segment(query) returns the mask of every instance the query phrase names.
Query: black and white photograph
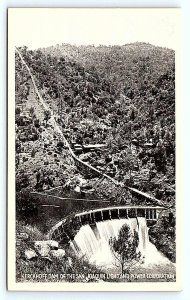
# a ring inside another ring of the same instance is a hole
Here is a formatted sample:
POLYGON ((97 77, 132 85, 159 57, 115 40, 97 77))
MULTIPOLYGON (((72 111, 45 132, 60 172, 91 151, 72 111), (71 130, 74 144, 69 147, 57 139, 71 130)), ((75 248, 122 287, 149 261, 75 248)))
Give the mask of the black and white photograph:
POLYGON ((9 287, 20 290, 120 290, 156 290, 158 286, 162 290, 180 290, 180 263, 177 231, 180 221, 177 189, 178 190, 177 130, 178 102, 180 95, 180 87, 178 83, 178 72, 180 9, 128 9, 10 8, 8 14, 8 78, 9 82, 8 111, 8 169, 8 249, 9 287))

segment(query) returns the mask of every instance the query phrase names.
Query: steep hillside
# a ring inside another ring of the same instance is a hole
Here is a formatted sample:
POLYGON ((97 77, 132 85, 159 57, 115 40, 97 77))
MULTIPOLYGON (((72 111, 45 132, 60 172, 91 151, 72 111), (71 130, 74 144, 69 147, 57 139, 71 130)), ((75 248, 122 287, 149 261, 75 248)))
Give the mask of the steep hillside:
MULTIPOLYGON (((79 47, 65 45, 32 51, 24 47, 19 49, 33 75, 39 91, 47 105, 48 109, 44 108, 39 101, 28 73, 21 63, 17 54, 16 57, 16 180, 17 192, 21 193, 25 190, 42 192, 47 191, 60 185, 69 188, 70 195, 78 189, 82 199, 86 191, 80 189, 82 185, 97 198, 108 200, 113 204, 139 203, 139 197, 135 197, 127 187, 133 187, 147 193, 163 202, 169 209, 164 212, 157 231, 152 230, 152 240, 171 259, 175 260, 175 221, 173 217, 175 213, 175 61, 174 52, 168 49, 160 48, 150 45, 137 43, 132 45, 105 47, 83 46, 79 47), (74 161, 70 152, 63 142, 63 138, 59 131, 55 130, 55 122, 68 141, 77 158, 93 166, 116 181, 120 182, 121 186, 117 186, 97 173, 89 175, 88 168, 81 169, 74 161), (160 242, 157 232, 161 232, 162 223, 165 227, 165 242, 160 242), (85 150, 91 145, 103 144, 104 148, 85 150)), ((53 195, 59 196, 66 192, 61 189, 52 191, 53 195)))
POLYGON ((86 144, 105 143, 107 147, 102 151, 93 152, 81 157, 95 166, 103 170, 119 181, 132 185, 140 189, 151 193, 158 198, 171 202, 174 195, 175 183, 174 173, 175 159, 175 77, 174 51, 168 49, 160 48, 150 45, 137 43, 120 47, 120 46, 107 47, 103 46, 95 47, 91 46, 83 47, 78 47, 67 45, 34 51, 21 50, 36 77, 39 88, 44 95, 51 108, 57 116, 58 121, 70 143, 86 144))
POLYGON ((21 67, 21 63, 17 55, 16 58, 16 84, 17 82, 16 91, 16 188, 18 193, 23 188, 27 188, 40 190, 44 190, 59 185, 64 184, 65 180, 73 174, 75 170, 75 166, 68 150, 63 147, 61 137, 55 130, 50 121, 50 116, 40 103, 35 91, 30 77, 25 68, 21 67))

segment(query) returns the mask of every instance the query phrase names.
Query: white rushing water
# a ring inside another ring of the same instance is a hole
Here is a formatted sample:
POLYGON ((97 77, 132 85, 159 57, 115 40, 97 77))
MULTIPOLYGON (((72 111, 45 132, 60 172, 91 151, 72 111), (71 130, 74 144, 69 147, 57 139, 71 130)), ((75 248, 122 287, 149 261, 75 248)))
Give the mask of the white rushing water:
POLYGON ((138 232, 139 239, 139 243, 138 250, 140 251, 144 261, 144 266, 148 265, 147 266, 156 264, 163 265, 170 264, 170 262, 163 254, 159 252, 156 248, 149 240, 148 233, 148 229, 145 218, 132 218, 128 219, 119 219, 97 222, 95 226, 83 225, 75 237, 75 243, 74 243, 77 247, 73 245, 78 254, 84 256, 92 263, 98 266, 107 267, 111 267, 115 265, 115 260, 110 248, 109 243, 109 239, 112 237, 117 237, 121 228, 124 224, 128 224, 133 232, 134 230, 138 232))

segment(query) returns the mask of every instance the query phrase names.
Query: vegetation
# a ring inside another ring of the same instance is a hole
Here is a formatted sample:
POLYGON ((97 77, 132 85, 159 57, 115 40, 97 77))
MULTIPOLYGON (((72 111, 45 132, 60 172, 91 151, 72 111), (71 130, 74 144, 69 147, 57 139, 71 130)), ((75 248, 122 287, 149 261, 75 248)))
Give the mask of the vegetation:
POLYGON ((136 231, 132 232, 129 226, 130 225, 123 225, 119 232, 118 237, 116 238, 111 238, 109 242, 113 254, 117 262, 120 264, 121 268, 121 274, 127 273, 131 273, 130 272, 131 267, 132 267, 139 262, 141 258, 141 254, 137 249, 139 242, 138 234, 136 231))
MULTIPOLYGON (((147 203, 144 199, 140 199, 131 194, 127 187, 132 186, 157 198, 169 207, 165 214, 165 221, 160 221, 150 232, 151 239, 161 251, 166 254, 168 247, 175 250, 175 219, 169 225, 170 230, 166 230, 170 214, 175 207, 175 51, 141 43, 137 43, 121 46, 84 46, 78 47, 65 44, 45 49, 29 50, 25 47, 19 48, 35 79, 39 90, 46 102, 49 109, 44 111, 37 98, 29 75, 16 54, 16 146, 16 181, 17 199, 30 199, 27 195, 28 191, 46 192, 59 186, 63 186, 68 188, 53 191, 53 195, 72 194, 77 186, 81 186, 81 192, 77 195, 82 198, 87 191, 97 198, 109 200, 111 204, 147 203), (50 120, 52 114, 55 118, 57 123, 71 145, 105 144, 106 148, 88 152, 76 153, 78 157, 122 183, 124 187, 118 187, 96 174, 88 174, 86 167, 83 171, 74 162, 67 148, 59 135, 55 133, 50 120), (85 187, 81 183, 81 178, 86 180, 85 187), (160 234, 164 234, 164 239, 160 239, 160 234), (164 226, 165 232, 160 229, 164 226)), ((169 256, 171 260, 175 261, 175 252, 171 250, 169 256)))
POLYGON ((17 222, 16 227, 16 233, 17 231, 16 240, 16 275, 17 281, 41 281, 50 282, 57 281, 82 282, 97 281, 93 278, 88 278, 88 273, 95 274, 101 273, 101 270, 91 265, 82 258, 77 258, 70 248, 67 248, 64 258, 53 258, 49 259, 45 257, 38 256, 31 259, 27 259, 25 255, 25 251, 33 248, 35 241, 40 241, 45 240, 48 238, 35 227, 23 225, 21 222, 17 222), (38 278, 34 277, 39 274, 46 274, 46 277, 38 278), (26 274, 34 276, 33 278, 27 277, 22 277, 26 274), (66 274, 74 274, 71 277, 67 276, 62 276, 66 274))
POLYGON ((107 47, 102 46, 96 47, 78 47, 67 45, 34 51, 21 50, 25 59, 38 79, 39 87, 58 119, 68 140, 79 144, 98 143, 106 143, 108 149, 95 153, 90 153, 87 160, 92 165, 100 167, 108 174, 120 181, 124 181, 130 178, 135 186, 140 189, 152 193, 156 196, 160 191, 162 199, 170 202, 172 192, 168 186, 174 188, 175 182, 174 170, 175 164, 175 94, 174 51, 156 47, 146 44, 130 44, 132 45, 107 47))
POLYGON ((154 244, 156 244, 157 249, 161 251, 168 258, 173 262, 177 261, 176 260, 176 256, 175 237, 175 214, 174 210, 168 214, 167 212, 162 214, 162 215, 155 226, 151 227, 149 230, 149 235, 150 241, 154 244))

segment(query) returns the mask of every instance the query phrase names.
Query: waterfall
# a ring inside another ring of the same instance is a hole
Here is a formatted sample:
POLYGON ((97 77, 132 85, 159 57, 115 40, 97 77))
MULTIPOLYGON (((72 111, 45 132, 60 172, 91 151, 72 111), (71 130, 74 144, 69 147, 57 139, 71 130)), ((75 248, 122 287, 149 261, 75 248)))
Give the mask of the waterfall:
POLYGON ((105 267, 110 267, 114 265, 115 259, 109 245, 109 241, 111 237, 117 237, 121 228, 126 223, 130 228, 132 232, 136 231, 138 232, 139 240, 138 250, 141 252, 141 257, 144 257, 144 265, 151 265, 156 263, 161 264, 166 264, 170 263, 168 259, 156 249, 156 248, 149 240, 148 233, 148 229, 145 218, 139 217, 140 218, 119 219, 96 222, 94 225, 83 225, 75 237, 72 247, 76 251, 78 255, 85 256, 89 262, 98 266, 105 267))

